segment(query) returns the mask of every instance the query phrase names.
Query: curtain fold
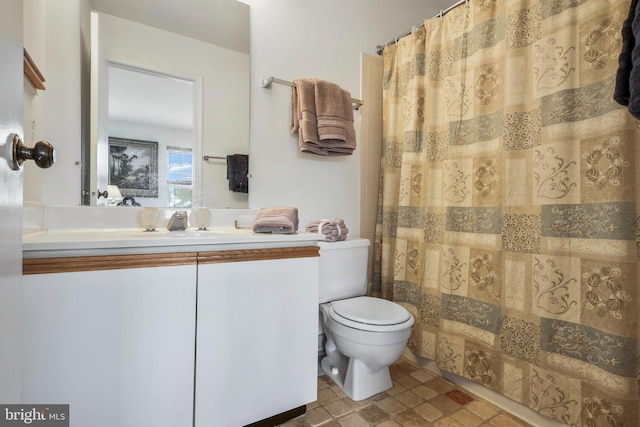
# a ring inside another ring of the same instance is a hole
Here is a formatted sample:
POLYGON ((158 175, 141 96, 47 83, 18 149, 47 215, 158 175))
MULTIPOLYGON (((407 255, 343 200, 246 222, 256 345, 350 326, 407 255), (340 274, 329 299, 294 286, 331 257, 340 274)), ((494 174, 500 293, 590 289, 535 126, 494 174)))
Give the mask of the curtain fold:
POLYGON ((417 319, 408 345, 417 355, 434 360, 441 369, 466 377, 550 417, 574 426, 639 426, 638 279, 640 252, 640 173, 640 123, 612 99, 621 44, 621 27, 629 9, 629 0, 472 0, 441 17, 428 19, 420 29, 384 49, 383 102, 383 146, 378 220, 374 252, 374 294, 403 304, 417 319))

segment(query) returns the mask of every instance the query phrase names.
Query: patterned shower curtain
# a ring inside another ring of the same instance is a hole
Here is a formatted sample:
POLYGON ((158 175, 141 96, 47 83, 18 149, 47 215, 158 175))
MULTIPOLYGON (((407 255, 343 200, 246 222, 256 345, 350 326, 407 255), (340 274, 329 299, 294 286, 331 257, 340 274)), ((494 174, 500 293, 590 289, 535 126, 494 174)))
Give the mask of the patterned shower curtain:
POLYGON ((622 41, 620 28, 629 11, 630 0, 471 0, 443 16, 426 20, 424 27, 384 48, 383 105, 383 145, 380 199, 375 248, 373 293, 404 305, 416 318, 409 345, 416 354, 434 360, 441 369, 466 377, 550 417, 573 426, 639 426, 638 391, 638 286, 639 256, 640 123, 611 99, 622 41))

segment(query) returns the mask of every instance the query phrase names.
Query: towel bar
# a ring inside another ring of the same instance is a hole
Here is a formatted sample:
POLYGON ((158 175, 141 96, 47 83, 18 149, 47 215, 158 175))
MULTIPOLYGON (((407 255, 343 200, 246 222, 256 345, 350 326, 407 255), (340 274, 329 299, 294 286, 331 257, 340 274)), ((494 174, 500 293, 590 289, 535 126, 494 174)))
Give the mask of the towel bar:
POLYGON ((203 155, 203 160, 205 161, 217 159, 215 160, 226 160, 226 157, 215 156, 203 155))
MULTIPOLYGON (((262 80, 262 88, 271 89, 272 83, 288 86, 292 86, 294 84, 290 81, 288 81, 271 76, 262 80)), ((358 110, 364 103, 363 101, 355 98, 351 98, 353 105, 353 110, 358 110)))

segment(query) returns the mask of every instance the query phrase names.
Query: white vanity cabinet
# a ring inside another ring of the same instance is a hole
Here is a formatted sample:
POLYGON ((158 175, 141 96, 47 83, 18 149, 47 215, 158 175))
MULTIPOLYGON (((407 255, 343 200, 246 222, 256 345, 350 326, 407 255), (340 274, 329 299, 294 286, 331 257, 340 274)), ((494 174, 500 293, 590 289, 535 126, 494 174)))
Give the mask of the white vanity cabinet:
POLYGON ((301 247, 221 254, 216 252, 199 254, 198 281, 195 422, 196 427, 238 427, 283 413, 316 400, 317 380, 317 342, 319 259, 317 247, 301 247))
POLYGON ((70 427, 237 427, 271 418, 267 424, 303 412, 306 404, 316 400, 319 254, 315 241, 294 242, 290 245, 228 245, 220 249, 215 244, 187 252, 166 253, 159 250, 134 255, 74 256, 54 258, 29 256, 24 258, 23 385, 23 403, 70 404, 70 427))
POLYGON ((23 323, 23 402, 42 404, 70 404, 70 426, 75 427, 92 427, 191 426, 193 417, 193 386, 196 282, 197 267, 195 254, 175 254, 25 260, 23 323), (98 271, 93 268, 116 268, 98 271))

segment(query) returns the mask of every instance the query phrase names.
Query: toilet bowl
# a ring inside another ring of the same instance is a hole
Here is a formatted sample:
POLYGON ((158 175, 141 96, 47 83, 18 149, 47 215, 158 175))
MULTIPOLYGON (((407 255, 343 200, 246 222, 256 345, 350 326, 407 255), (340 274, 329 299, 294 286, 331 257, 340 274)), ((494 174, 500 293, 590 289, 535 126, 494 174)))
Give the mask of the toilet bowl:
POLYGON ((321 323, 325 337, 325 356, 321 361, 322 371, 328 376, 353 400, 362 400, 393 387, 388 367, 399 358, 407 344, 414 321, 413 316, 403 307, 398 304, 382 299, 366 296, 366 264, 369 241, 364 238, 344 242, 320 243, 320 307, 321 323), (338 294, 342 299, 331 299, 338 294))

